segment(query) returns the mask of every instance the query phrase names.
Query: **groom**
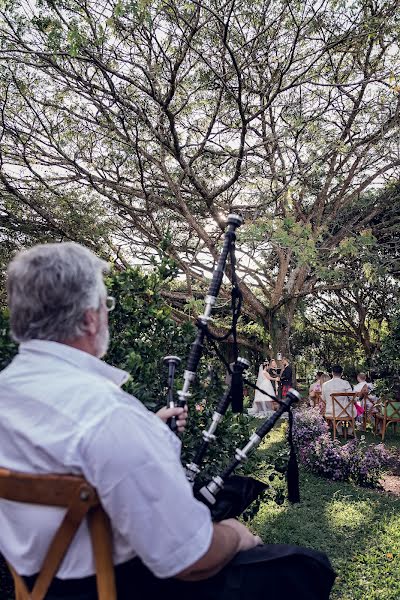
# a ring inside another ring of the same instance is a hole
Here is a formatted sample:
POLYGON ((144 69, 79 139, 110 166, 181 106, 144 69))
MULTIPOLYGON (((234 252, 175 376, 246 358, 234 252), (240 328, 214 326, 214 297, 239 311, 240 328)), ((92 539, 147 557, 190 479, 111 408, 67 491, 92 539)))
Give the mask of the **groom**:
POLYGON ((280 381, 282 394, 282 398, 285 398, 287 394, 289 388, 293 387, 293 371, 291 366, 287 357, 282 357, 282 364, 283 368, 280 374, 280 381))

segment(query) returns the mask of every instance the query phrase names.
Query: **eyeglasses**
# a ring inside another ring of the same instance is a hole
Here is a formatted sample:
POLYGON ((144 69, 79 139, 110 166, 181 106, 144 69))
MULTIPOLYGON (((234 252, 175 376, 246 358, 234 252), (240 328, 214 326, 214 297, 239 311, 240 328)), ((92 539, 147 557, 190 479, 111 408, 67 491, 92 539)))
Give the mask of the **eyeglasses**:
POLYGON ((114 310, 116 304, 116 300, 115 299, 113 296, 107 296, 105 300, 105 307, 108 313, 114 310))

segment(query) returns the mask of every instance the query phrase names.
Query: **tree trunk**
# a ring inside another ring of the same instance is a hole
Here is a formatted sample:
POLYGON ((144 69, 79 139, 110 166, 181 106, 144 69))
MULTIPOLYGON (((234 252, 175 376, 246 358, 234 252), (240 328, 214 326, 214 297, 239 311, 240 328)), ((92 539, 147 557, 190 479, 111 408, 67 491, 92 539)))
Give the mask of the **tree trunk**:
POLYGON ((286 304, 284 306, 278 314, 272 314, 270 322, 270 330, 272 351, 272 355, 276 357, 278 353, 289 358, 291 357, 290 342, 289 340, 292 327, 293 319, 296 307, 297 301, 296 299, 292 299, 286 304))
POLYGON ((290 357, 290 350, 289 339, 291 324, 286 323, 282 323, 282 321, 279 321, 278 326, 272 330, 272 353, 275 358, 280 353, 282 357, 285 356, 290 357))

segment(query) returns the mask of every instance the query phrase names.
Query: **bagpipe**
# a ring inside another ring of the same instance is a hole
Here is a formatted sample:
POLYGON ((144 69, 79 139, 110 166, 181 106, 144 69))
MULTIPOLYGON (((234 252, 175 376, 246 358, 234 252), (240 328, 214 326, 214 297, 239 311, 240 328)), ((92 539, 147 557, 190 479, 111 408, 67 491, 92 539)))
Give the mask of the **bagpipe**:
MULTIPOLYGON (((285 412, 289 412, 289 425, 288 438, 290 453, 287 473, 288 499, 292 502, 300 502, 297 461, 292 439, 292 407, 300 398, 299 392, 290 388, 285 398, 281 400, 259 388, 244 377, 244 373, 249 366, 249 362, 238 355, 237 324, 241 311, 242 297, 236 273, 236 259, 235 252, 236 230, 243 222, 242 217, 234 213, 228 216, 223 246, 206 296, 204 312, 196 321, 197 335, 191 346, 183 378, 183 388, 177 391, 178 401, 174 401, 174 373, 181 360, 176 356, 166 356, 163 361, 168 367, 168 382, 167 405, 184 407, 191 395, 190 390, 195 378, 206 340, 210 342, 230 375, 230 381, 214 411, 209 426, 202 434, 202 440, 191 462, 186 465, 186 476, 194 488, 194 495, 208 506, 215 521, 238 516, 243 513, 258 496, 268 487, 266 483, 250 477, 234 475, 235 470, 261 442, 285 412), (233 460, 220 474, 215 476, 209 481, 198 484, 196 479, 200 472, 203 461, 209 447, 216 439, 216 431, 230 404, 234 413, 243 412, 243 382, 251 387, 258 390, 279 404, 279 408, 257 428, 243 448, 236 448, 233 460), (230 262, 232 324, 230 330, 223 336, 218 336, 211 332, 208 325, 221 287, 229 256, 230 262), (231 367, 216 346, 216 341, 224 341, 232 335, 233 340, 234 363, 231 367)), ((172 431, 176 432, 176 421, 174 416, 168 423, 172 431)))

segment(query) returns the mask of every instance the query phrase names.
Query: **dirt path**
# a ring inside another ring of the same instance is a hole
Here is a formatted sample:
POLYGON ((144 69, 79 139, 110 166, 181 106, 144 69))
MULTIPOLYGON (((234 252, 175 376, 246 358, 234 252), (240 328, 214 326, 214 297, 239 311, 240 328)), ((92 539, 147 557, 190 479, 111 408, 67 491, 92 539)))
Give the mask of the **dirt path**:
POLYGON ((400 476, 396 475, 386 475, 383 479, 382 484, 383 490, 392 494, 400 497, 400 476))
POLYGON ((397 449, 392 449, 391 452, 392 456, 389 465, 389 474, 384 477, 382 482, 382 486, 385 491, 394 495, 400 496, 400 451, 397 449))
POLYGON ((390 473, 394 475, 400 476, 400 451, 397 449, 391 449, 391 458, 389 466, 390 473))

